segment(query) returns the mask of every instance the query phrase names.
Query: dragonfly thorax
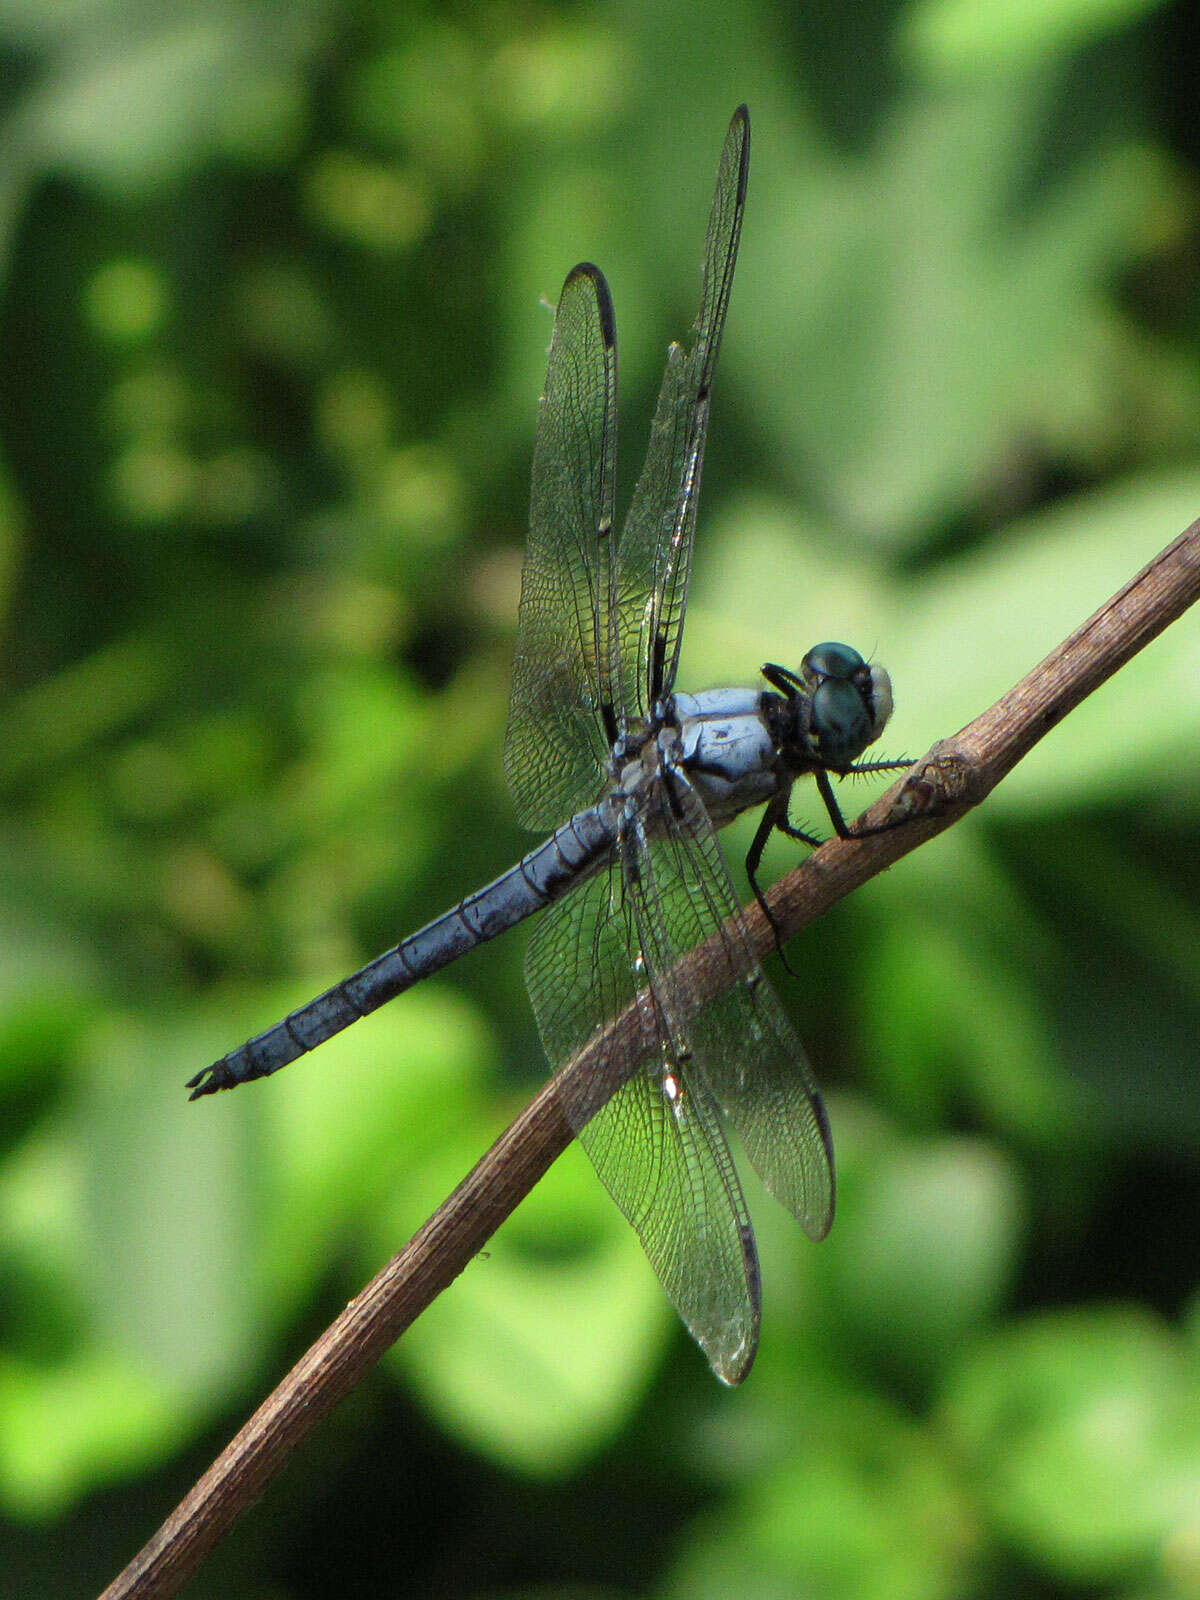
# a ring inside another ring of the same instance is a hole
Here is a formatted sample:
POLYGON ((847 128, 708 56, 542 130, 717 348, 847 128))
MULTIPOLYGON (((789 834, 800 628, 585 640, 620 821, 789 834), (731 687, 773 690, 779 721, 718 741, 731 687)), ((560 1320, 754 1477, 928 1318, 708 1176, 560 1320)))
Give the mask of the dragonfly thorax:
POLYGON ((780 788, 779 751, 764 709, 765 694, 757 688, 730 688, 705 691, 696 695, 676 694, 673 705, 681 759, 714 824, 721 827, 743 811, 767 802, 780 788))
POLYGON ((678 759, 677 732, 674 722, 655 716, 648 719, 639 719, 627 726, 614 743, 609 755, 606 783, 600 799, 612 798, 621 802, 636 795, 660 777, 664 766, 678 759))

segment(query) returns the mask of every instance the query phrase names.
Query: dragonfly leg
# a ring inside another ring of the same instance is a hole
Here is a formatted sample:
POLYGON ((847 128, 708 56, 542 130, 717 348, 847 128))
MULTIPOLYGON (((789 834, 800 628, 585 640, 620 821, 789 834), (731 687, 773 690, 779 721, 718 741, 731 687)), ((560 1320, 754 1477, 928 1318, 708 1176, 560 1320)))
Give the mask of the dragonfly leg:
MULTIPOLYGON (((901 817, 886 820, 882 823, 864 827, 851 828, 845 821, 831 784, 828 770, 818 767, 813 769, 813 775, 837 836, 842 839, 862 838, 884 833, 902 825, 909 818, 901 817)), ((857 764, 845 769, 847 773, 859 774, 902 769, 912 764, 906 760, 857 764)))
POLYGON ((792 824, 785 811, 772 825, 791 839, 806 844, 813 848, 819 847, 824 841, 819 837, 807 831, 792 824))
POLYGON ((776 947, 785 968, 793 976, 798 976, 788 961, 783 945, 781 930, 757 881, 757 871, 769 837, 777 829, 814 846, 820 841, 791 826, 787 816, 788 797, 786 792, 769 803, 761 819, 746 858, 746 873, 755 897, 773 933, 776 947))
POLYGON ((849 774, 859 775, 890 771, 898 771, 903 770, 913 765, 913 759, 905 758, 862 763, 856 762, 844 770, 849 774))

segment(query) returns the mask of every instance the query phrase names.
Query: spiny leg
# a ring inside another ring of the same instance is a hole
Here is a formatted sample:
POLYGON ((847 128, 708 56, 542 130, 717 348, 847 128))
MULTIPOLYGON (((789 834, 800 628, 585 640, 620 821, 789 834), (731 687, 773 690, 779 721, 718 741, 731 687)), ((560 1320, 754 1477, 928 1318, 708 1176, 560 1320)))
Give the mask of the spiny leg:
POLYGON ((783 945, 782 931, 757 881, 757 871, 768 840, 772 832, 777 829, 790 837, 815 847, 820 844, 820 840, 791 824, 787 814, 788 796, 786 792, 771 800, 765 809, 746 858, 746 873, 756 900, 772 930, 777 950, 786 969, 793 977, 797 975, 788 960, 783 945))
MULTIPOLYGON (((773 831, 778 830, 789 838, 817 849, 823 841, 819 837, 791 823, 788 813, 790 788, 772 799, 766 807, 746 857, 745 868, 754 896, 772 931, 777 951, 787 971, 796 976, 787 958, 783 945, 782 931, 758 883, 757 874, 766 845, 773 831)), ((843 817, 826 769, 817 767, 812 772, 836 833, 842 839, 859 838, 885 832, 907 820, 900 818, 862 829, 851 829, 843 817)), ((907 760, 855 764, 845 769, 843 775, 902 770, 912 764, 907 760)))
MULTIPOLYGON (((841 840, 867 837, 887 832, 907 821, 906 817, 890 818, 879 824, 851 828, 845 821, 831 784, 828 769, 816 766, 813 771, 814 778, 836 834, 841 840)), ((838 776, 869 774, 881 772, 902 770, 912 764, 908 760, 857 763, 843 770, 838 776)))

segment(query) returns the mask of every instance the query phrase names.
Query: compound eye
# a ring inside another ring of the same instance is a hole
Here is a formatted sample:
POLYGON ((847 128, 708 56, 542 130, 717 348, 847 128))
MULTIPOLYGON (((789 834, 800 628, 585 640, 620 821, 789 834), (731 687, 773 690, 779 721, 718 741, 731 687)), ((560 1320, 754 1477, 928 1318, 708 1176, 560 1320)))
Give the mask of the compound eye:
POLYGON ((830 676, 817 684, 811 695, 811 730, 822 760, 835 769, 853 763, 871 741, 874 733, 870 711, 857 687, 840 677, 830 676))
POLYGON ((809 681, 825 679, 849 680, 865 667, 865 662, 859 653, 847 645, 835 642, 825 642, 810 649, 803 659, 802 674, 809 681))

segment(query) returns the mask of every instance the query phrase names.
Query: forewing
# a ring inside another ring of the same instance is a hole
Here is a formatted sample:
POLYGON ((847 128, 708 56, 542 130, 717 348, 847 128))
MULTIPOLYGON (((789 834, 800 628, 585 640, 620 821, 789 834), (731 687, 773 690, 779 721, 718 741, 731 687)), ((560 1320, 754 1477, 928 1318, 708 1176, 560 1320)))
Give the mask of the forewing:
MULTIPOLYGON (((632 1063, 610 1054, 598 1072, 563 1097, 566 1114, 604 1184, 637 1233, 649 1261, 669 1297, 720 1378, 732 1385, 746 1375, 756 1349, 759 1320, 759 1273, 751 1225, 716 1106, 705 1084, 687 1072, 687 1041, 677 1034, 647 964, 640 959, 639 924, 651 909, 654 863, 626 859, 591 879, 541 913, 533 931, 526 962, 528 986, 547 1053, 556 1067, 571 1059, 602 1026, 634 1002, 642 1009, 642 1043, 632 1063), (620 1086, 606 1099, 610 1082, 620 1086)), ((627 850, 642 854, 633 840, 624 841, 627 850)))
POLYGON ((556 311, 545 390, 540 407, 533 463, 530 530, 525 559, 504 762, 520 821, 530 828, 549 829, 595 800, 601 786, 611 739, 605 731, 603 707, 612 705, 610 621, 612 610, 612 531, 616 436, 616 327, 606 282, 597 268, 583 263, 568 275, 556 311))
POLYGON ((729 301, 744 209, 749 155, 749 119, 744 105, 734 114, 724 144, 706 238, 701 303, 690 350, 671 345, 656 408, 647 455, 617 549, 617 585, 621 646, 622 706, 645 713, 673 686, 678 660, 710 406, 710 393, 729 301))

